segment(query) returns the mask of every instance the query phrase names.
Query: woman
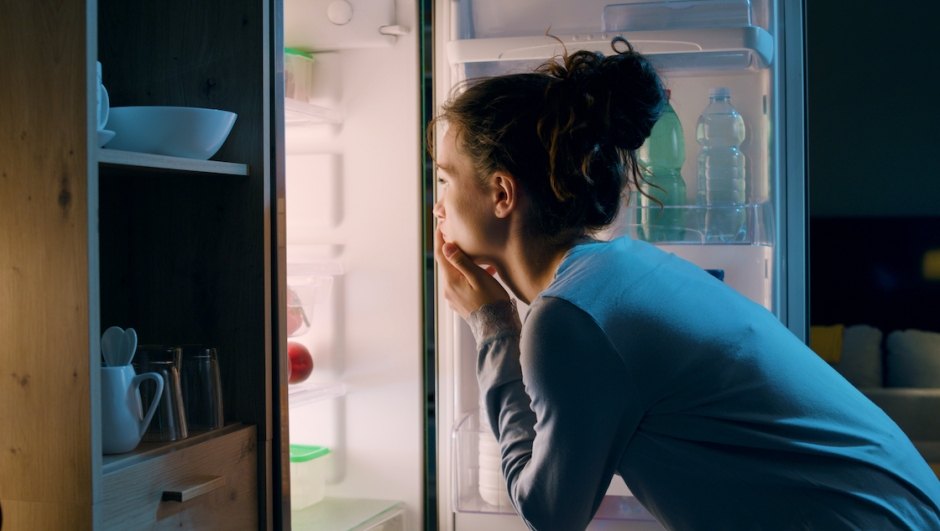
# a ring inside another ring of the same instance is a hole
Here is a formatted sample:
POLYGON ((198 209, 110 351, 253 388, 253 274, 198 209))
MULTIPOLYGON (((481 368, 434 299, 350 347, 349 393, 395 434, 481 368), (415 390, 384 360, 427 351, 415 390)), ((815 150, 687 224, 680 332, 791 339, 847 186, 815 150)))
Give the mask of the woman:
POLYGON ((583 530, 596 512, 613 474, 619 472, 638 500, 669 530, 819 529, 912 530, 940 529, 940 482, 896 424, 787 330, 772 314, 693 265, 643 242, 624 237, 608 242, 595 241, 590 235, 614 220, 628 182, 635 188, 641 178, 634 152, 649 134, 664 105, 664 87, 650 64, 621 38, 614 41, 623 50, 608 57, 581 51, 532 73, 478 80, 445 106, 439 120, 449 125, 437 155, 441 185, 434 215, 439 221, 434 244, 446 300, 470 324, 478 343, 478 378, 491 428, 499 440, 503 471, 514 507, 531 529, 583 530), (496 274, 515 296, 531 306, 522 327, 509 294, 491 274, 496 274))

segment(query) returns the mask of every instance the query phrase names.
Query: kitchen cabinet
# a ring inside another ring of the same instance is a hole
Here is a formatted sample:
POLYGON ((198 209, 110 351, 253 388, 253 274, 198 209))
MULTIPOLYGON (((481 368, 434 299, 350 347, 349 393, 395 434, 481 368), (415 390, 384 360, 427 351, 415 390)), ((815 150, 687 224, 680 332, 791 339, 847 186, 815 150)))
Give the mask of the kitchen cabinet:
POLYGON ((274 117, 283 115, 283 82, 278 76, 277 1, 261 0, 206 1, 40 0, 32 2, 0 0, 0 45, 6 52, 0 67, 0 463, 0 529, 151 529, 166 528, 271 529, 289 525, 287 476, 286 405, 286 334, 278 326, 277 310, 284 295, 283 202, 283 150, 274 117), (102 457, 99 404, 100 334, 108 326, 134 327, 141 343, 212 345, 218 349, 227 427, 211 432, 196 432, 178 443, 143 444, 129 454, 102 457), (230 136, 211 162, 99 150, 95 128, 95 60, 100 61, 112 106, 165 105, 220 108, 238 114, 230 136), (162 501, 174 489, 184 501, 162 501))

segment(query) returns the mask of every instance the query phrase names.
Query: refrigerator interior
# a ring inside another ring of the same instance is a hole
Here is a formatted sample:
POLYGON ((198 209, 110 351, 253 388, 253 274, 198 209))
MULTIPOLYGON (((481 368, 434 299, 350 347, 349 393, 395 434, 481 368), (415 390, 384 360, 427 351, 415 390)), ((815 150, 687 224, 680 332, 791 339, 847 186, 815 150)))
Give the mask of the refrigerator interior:
POLYGON ((323 488, 325 499, 290 514, 293 530, 381 529, 386 531, 422 529, 423 508, 425 401, 423 381, 422 272, 422 127, 420 119, 418 8, 414 0, 352 0, 348 3, 317 0, 284 0, 284 46, 293 49, 287 61, 285 118, 285 193, 287 285, 298 301, 300 320, 292 322, 288 314, 289 342, 301 343, 312 353, 314 367, 308 381, 288 385, 290 443, 327 447, 320 486, 291 484, 291 490, 323 488))
MULTIPOLYGON (((784 319, 786 285, 781 278, 785 262, 786 201, 781 158, 785 121, 782 93, 783 71, 781 58, 783 5, 771 0, 706 0, 686 2, 633 2, 611 6, 604 0, 561 2, 478 0, 437 1, 436 5, 435 106, 442 104, 460 82, 468 78, 528 71, 553 56, 582 49, 611 54, 610 40, 622 35, 655 64, 672 96, 670 100, 682 124, 687 156, 681 172, 688 193, 684 215, 686 226, 679 237, 653 243, 704 268, 723 270, 727 284, 784 319), (731 101, 745 122, 746 137, 740 149, 746 156, 746 238, 732 244, 705 241, 698 224, 704 209, 696 206, 697 163, 700 147, 696 139, 696 120, 708 104, 711 87, 730 87, 731 101)), ((526 528, 512 509, 500 474, 496 439, 480 416, 475 344, 468 327, 438 296, 438 453, 441 529, 521 530, 526 528)), ((589 529, 662 529, 639 504, 619 477, 615 475, 604 502, 589 529)), ((632 206, 623 208, 617 221, 599 237, 611 238, 623 235, 644 238, 638 221, 653 215, 632 206)))

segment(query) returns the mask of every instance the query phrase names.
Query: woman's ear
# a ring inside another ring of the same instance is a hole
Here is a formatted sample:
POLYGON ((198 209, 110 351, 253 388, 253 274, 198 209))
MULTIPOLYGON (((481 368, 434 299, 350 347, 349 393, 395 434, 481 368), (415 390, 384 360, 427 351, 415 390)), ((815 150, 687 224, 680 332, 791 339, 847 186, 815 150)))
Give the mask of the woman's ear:
POLYGON ((518 207, 520 190, 518 186, 518 183, 512 175, 501 171, 494 174, 492 192, 494 199, 494 214, 499 218, 505 218, 518 207))

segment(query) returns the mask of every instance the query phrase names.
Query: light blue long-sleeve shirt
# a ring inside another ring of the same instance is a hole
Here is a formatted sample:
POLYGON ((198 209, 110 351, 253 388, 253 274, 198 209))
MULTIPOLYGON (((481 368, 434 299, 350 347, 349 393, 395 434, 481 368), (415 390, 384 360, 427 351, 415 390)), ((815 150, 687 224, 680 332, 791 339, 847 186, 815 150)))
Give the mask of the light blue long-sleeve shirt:
POLYGON ((668 529, 681 530, 940 530, 940 482, 897 425, 764 309, 692 264, 645 243, 626 238, 576 246, 563 259, 550 286, 532 304, 520 335, 506 332, 479 340, 478 378, 491 426, 500 443, 502 468, 514 506, 530 528, 542 531, 584 529, 598 508, 613 474, 619 473, 639 501, 668 529))

